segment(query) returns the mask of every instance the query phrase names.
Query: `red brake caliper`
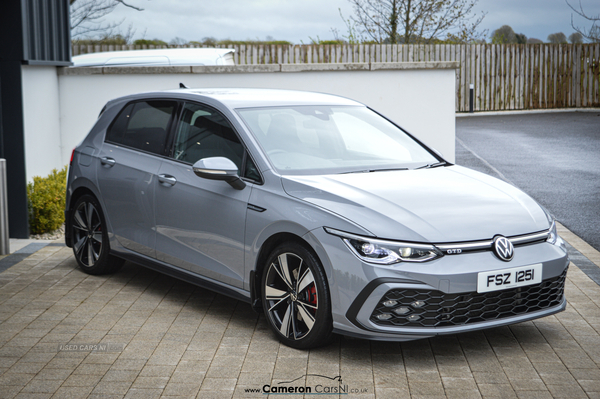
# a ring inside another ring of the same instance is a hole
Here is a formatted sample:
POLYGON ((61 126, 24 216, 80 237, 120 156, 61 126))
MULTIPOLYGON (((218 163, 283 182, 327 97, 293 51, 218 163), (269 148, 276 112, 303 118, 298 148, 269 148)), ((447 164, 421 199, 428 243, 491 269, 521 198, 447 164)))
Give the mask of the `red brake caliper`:
POLYGON ((315 306, 317 305, 317 301, 316 288, 314 284, 309 288, 308 287, 309 300, 308 302, 313 305, 315 306))

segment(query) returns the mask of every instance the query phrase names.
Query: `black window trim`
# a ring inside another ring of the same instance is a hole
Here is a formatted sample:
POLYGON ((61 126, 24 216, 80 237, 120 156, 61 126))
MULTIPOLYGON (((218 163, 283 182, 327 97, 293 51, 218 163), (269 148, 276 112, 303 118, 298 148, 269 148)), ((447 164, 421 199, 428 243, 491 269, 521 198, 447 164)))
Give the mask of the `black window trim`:
POLYGON ((169 146, 166 157, 171 160, 183 164, 192 166, 192 163, 176 159, 173 157, 176 134, 182 121, 183 110, 186 103, 196 104, 214 111, 216 112, 228 122, 243 148, 244 152, 240 173, 240 178, 245 181, 258 185, 264 185, 264 179, 260 170, 256 166, 256 170, 261 180, 256 180, 249 178, 243 176, 245 172, 247 160, 248 156, 255 166, 257 165, 249 151, 245 143, 235 127, 227 117, 220 111, 214 107, 198 101, 190 100, 179 100, 180 103, 177 114, 177 120, 175 124, 174 122, 167 140, 167 145, 169 146))
POLYGON ((169 158, 167 149, 169 148, 174 126, 176 118, 179 120, 179 113, 182 107, 182 101, 178 99, 166 98, 156 98, 153 97, 149 98, 144 98, 132 100, 123 105, 108 127, 106 128, 104 136, 104 142, 116 146, 125 148, 142 153, 163 158, 169 158), (129 105, 141 102, 148 102, 150 101, 166 101, 175 103, 174 111, 172 113, 166 130, 167 134, 162 154, 155 153, 138 148, 129 146, 125 144, 112 141, 108 139, 108 133, 112 128, 121 114, 129 105))
POLYGON ((181 119, 183 112, 185 101, 179 99, 177 100, 178 104, 175 113, 175 118, 172 122, 170 128, 168 132, 166 143, 165 156, 170 159, 174 159, 173 156, 174 148, 174 144, 178 128, 181 122, 181 119))

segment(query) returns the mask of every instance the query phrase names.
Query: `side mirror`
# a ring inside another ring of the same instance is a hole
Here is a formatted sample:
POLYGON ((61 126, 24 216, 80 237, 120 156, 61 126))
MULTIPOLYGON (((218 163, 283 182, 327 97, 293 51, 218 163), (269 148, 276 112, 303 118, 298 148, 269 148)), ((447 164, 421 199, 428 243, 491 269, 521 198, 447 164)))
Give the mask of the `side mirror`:
POLYGON ((204 158, 197 161, 193 166, 193 170, 196 175, 202 178, 213 180, 219 180, 227 182, 234 188, 238 190, 244 189, 246 185, 240 178, 238 174, 238 168, 231 160, 224 157, 211 157, 209 158, 204 158))

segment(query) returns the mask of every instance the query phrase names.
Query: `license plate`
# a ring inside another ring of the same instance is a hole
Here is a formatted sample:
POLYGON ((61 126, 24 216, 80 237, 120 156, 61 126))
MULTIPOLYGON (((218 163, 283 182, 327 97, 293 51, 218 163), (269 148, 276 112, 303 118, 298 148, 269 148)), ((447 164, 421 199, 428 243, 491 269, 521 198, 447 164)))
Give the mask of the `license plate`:
POLYGON ((494 291, 536 284, 540 283, 542 280, 542 264, 535 264, 531 265, 478 273, 477 293, 494 291))

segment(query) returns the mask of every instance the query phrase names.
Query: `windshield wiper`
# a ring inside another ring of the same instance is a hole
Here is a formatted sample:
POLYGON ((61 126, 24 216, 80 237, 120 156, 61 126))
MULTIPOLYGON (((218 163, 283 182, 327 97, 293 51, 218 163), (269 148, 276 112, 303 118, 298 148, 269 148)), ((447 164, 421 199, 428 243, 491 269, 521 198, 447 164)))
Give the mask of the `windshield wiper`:
POLYGON ((401 167, 403 168, 395 168, 375 169, 359 170, 347 172, 340 173, 342 174, 359 173, 369 173, 373 172, 390 171, 405 170, 409 170, 409 168, 401 167))
POLYGON ((434 168, 447 165, 449 164, 445 161, 440 162, 431 164, 427 164, 423 166, 414 169, 434 168))
POLYGON ((409 168, 402 167, 400 168, 393 168, 375 169, 370 170, 367 172, 372 172, 389 171, 405 170, 409 170, 409 168))

